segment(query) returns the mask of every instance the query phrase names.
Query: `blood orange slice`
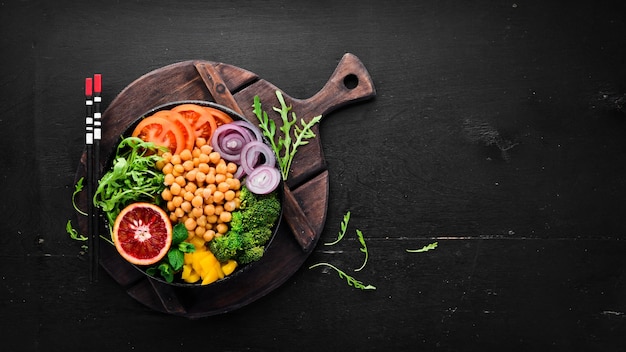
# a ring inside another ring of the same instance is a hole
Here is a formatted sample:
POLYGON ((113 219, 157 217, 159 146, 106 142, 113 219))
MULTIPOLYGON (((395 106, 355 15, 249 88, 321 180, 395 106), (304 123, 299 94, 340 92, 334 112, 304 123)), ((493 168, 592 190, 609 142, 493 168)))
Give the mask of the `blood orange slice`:
POLYGON ((116 248, 122 257, 131 263, 138 265, 150 265, 155 263, 162 259, 167 253, 170 247, 172 240, 172 225, 165 211, 155 204, 138 202, 130 205, 123 209, 116 218, 113 230, 113 240, 116 248))

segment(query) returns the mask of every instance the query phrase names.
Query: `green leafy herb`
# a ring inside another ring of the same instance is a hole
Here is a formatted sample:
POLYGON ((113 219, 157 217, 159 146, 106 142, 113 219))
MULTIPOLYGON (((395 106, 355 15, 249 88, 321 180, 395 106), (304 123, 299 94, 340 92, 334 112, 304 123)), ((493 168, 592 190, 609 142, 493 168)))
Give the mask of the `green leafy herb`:
POLYGON ((178 271, 178 270, 182 269, 184 262, 184 255, 182 251, 177 247, 173 248, 172 248, 168 251, 167 256, 169 263, 174 271, 178 271))
POLYGON ((181 252, 186 253, 191 253, 195 252, 195 247, 192 243, 186 242, 182 242, 178 244, 178 248, 181 252))
POLYGON ((335 241, 328 243, 324 244, 328 246, 337 244, 344 236, 346 232, 350 217, 351 214, 349 210, 344 216, 342 221, 341 224, 341 229, 335 241))
POLYGON ((116 217, 123 208, 133 202, 146 201, 155 203, 164 187, 164 174, 156 169, 156 162, 162 158, 156 154, 156 150, 167 150, 152 143, 144 141, 137 137, 127 137, 121 141, 117 148, 112 169, 105 174, 100 180, 93 199, 94 205, 100 207, 106 215, 110 224, 114 223, 116 217))
POLYGON ((356 231, 358 239, 361 244, 361 246, 360 251, 364 253, 365 255, 364 261, 361 267, 357 269, 355 269, 355 271, 359 271, 363 269, 365 266, 368 260, 369 255, 368 252, 367 246, 362 232, 361 231, 357 229, 356 231))
POLYGON ((348 285, 358 289, 367 290, 374 290, 377 288, 372 285, 366 285, 362 282, 347 274, 333 265, 328 263, 318 263, 308 267, 310 269, 321 266, 326 266, 331 268, 338 273, 340 278, 346 279, 348 285))
POLYGON ((82 191, 84 178, 82 176, 78 181, 75 186, 75 189, 72 195, 72 203, 74 208, 78 213, 82 215, 87 216, 88 214, 80 209, 79 208, 76 202, 76 196, 82 191))
POLYGON ((151 267, 146 270, 146 273, 151 276, 157 276, 158 272, 166 281, 170 283, 173 282, 174 276, 175 271, 172 268, 169 263, 163 262, 156 267, 151 267))
POLYGON ((177 224, 173 226, 172 237, 172 244, 173 246, 177 245, 182 242, 188 237, 188 233, 184 224, 182 223, 177 223, 177 224))
POLYGON ((434 250, 438 246, 438 242, 434 242, 434 243, 429 244, 419 249, 406 249, 407 252, 413 253, 417 253, 426 252, 430 250, 434 250))
POLYGON ((262 110, 259 96, 254 96, 253 111, 260 122, 259 127, 261 128, 263 135, 269 139, 272 148, 276 155, 280 167, 283 180, 286 180, 290 171, 292 162, 298 147, 308 144, 308 139, 316 137, 311 128, 321 120, 321 115, 314 117, 307 123, 304 119, 300 119, 300 125, 297 124, 296 112, 291 112, 292 106, 287 106, 281 92, 277 90, 276 95, 280 103, 280 108, 273 106, 273 110, 279 113, 283 124, 278 128, 283 135, 276 136, 276 125, 274 121, 270 119, 267 113, 262 110), (291 113, 291 119, 289 113, 291 113))
POLYGON ((71 239, 81 241, 86 241, 88 238, 82 235, 75 229, 73 227, 70 220, 69 219, 66 225, 66 230, 68 234, 69 234, 71 239))
POLYGON ((179 223, 173 226, 172 235, 172 243, 165 258, 159 262, 158 266, 151 267, 146 270, 147 274, 153 276, 161 275, 167 282, 172 282, 174 278, 174 273, 182 269, 184 262, 184 253, 193 253, 195 250, 195 246, 189 242, 185 242, 188 233, 183 223, 179 223))

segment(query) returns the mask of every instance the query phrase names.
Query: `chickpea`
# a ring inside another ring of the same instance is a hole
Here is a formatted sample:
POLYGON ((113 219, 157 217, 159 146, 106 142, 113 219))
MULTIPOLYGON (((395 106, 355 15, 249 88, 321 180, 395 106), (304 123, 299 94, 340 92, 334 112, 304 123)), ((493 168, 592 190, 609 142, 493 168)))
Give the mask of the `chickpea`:
POLYGON ((196 196, 191 200, 191 204, 196 208, 201 208, 204 202, 204 199, 200 196, 196 196))
POLYGON ((173 197, 172 202, 175 208, 176 206, 176 208, 180 207, 183 201, 184 200, 182 196, 178 195, 180 196, 177 196, 173 197))
POLYGON ((183 165, 181 164, 174 164, 172 173, 174 176, 178 176, 183 175, 183 174, 185 170, 183 165))
POLYGON ((216 227, 217 232, 221 234, 224 234, 228 232, 228 225, 227 225, 223 223, 219 223, 216 227))
POLYGON ((161 170, 163 173, 163 174, 167 175, 172 173, 174 165, 170 163, 166 163, 161 170))
MULTIPOLYGON (((208 144, 205 144, 200 146, 201 153, 206 155, 209 156, 213 151, 212 147, 208 144)), ((219 152, 218 155, 219 157, 219 152)))
MULTIPOLYGON (((225 211, 230 212, 235 211, 237 208, 237 203, 234 199, 224 203, 223 207, 225 211)), ((230 220, 225 221, 228 222, 230 222, 230 220)))
POLYGON ((202 237, 203 237, 204 240, 208 242, 212 241, 212 240, 215 236, 215 231, 213 230, 206 230, 202 237))
POLYGON ((231 221, 232 217, 231 213, 228 211, 222 211, 219 216, 219 221, 221 221, 223 223, 227 223, 231 221))
POLYGON ((230 189, 225 192, 224 193, 224 197, 225 201, 233 201, 236 197, 236 192, 231 189, 230 189))
POLYGON ((195 220, 191 218, 188 218, 184 223, 185 227, 188 231, 194 231, 197 225, 195 220))
POLYGON ((170 186, 170 190, 171 194, 175 196, 180 194, 181 192, 181 186, 177 183, 175 183, 170 186))
POLYGON ((193 169, 194 167, 193 161, 192 160, 188 160, 183 162, 183 167, 185 171, 189 171, 193 169))
POLYGON ((170 162, 174 165, 181 164, 182 160, 180 156, 181 155, 175 154, 171 156, 170 162))
POLYGON ((190 150, 186 149, 185 149, 179 154, 181 161, 187 161, 192 159, 192 153, 190 150))
POLYGON ((234 174, 237 170, 237 165, 235 163, 231 162, 230 161, 227 165, 227 169, 226 169, 228 173, 234 174))
POLYGON ((217 164, 221 159, 221 157, 219 153, 217 152, 212 152, 209 154, 210 162, 213 164, 217 164))
POLYGON ((166 188, 162 191, 161 196, 164 201, 171 201, 173 198, 173 196, 171 192, 168 188, 166 188))

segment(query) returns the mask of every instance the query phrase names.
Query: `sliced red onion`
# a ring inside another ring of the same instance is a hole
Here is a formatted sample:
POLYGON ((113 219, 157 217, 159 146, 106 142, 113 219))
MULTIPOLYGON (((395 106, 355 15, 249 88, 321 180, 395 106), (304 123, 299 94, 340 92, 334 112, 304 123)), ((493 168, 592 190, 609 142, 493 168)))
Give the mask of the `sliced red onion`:
POLYGON ((240 164, 246 174, 250 174, 256 167, 264 165, 275 167, 276 157, 272 149, 261 141, 252 141, 244 146, 241 151, 240 160, 240 164))
POLYGON ((254 127, 252 124, 246 121, 242 120, 237 120, 239 121, 234 121, 230 124, 234 124, 242 127, 246 129, 250 132, 251 140, 263 141, 262 140, 262 135, 259 129, 254 127))
POLYGON ((279 184, 281 179, 281 175, 278 169, 272 166, 264 165, 256 167, 246 178, 245 183, 246 187, 253 193, 258 194, 267 194, 273 191, 277 188, 279 184))
POLYGON ((238 167, 237 170, 233 176, 235 178, 241 180, 246 176, 246 174, 243 168, 244 167, 238 167))
POLYGON ((254 138, 249 131, 245 128, 232 123, 228 123, 219 126, 213 134, 211 143, 214 150, 220 153, 221 157, 229 161, 235 161, 239 160, 242 148, 254 138))
POLYGON ((263 138, 261 132, 248 122, 244 121, 235 121, 230 123, 219 126, 215 131, 211 140, 211 144, 214 150, 219 153, 222 158, 228 161, 232 161, 239 164, 236 174, 233 176, 241 180, 245 178, 244 182, 250 191, 256 194, 266 194, 275 190, 281 180, 281 176, 280 172, 276 167, 276 156, 271 148, 263 142, 263 138))

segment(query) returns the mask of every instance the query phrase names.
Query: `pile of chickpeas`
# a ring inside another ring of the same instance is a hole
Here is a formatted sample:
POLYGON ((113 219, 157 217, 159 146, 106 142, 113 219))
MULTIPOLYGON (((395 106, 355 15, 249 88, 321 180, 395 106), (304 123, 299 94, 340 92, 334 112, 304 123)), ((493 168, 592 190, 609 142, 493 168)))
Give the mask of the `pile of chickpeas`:
POLYGON ((198 236, 208 243, 216 236, 221 236, 228 231, 233 211, 239 208, 240 203, 239 198, 240 180, 234 177, 238 167, 235 163, 225 161, 217 151, 216 153, 204 138, 198 138, 192 151, 187 149, 177 154, 172 154, 168 152, 162 154, 162 160, 157 163, 157 167, 163 172, 165 187, 161 195, 163 200, 167 202, 166 207, 172 223, 184 223, 188 233, 188 240, 198 236))

